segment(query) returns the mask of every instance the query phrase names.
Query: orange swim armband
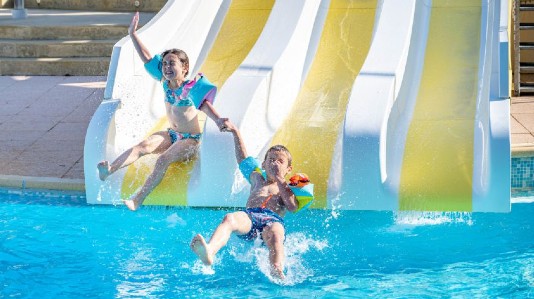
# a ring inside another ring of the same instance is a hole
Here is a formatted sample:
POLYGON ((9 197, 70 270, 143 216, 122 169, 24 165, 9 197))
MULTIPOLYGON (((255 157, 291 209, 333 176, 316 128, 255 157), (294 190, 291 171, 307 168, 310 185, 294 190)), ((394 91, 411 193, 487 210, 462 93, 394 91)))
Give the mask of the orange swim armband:
POLYGON ((310 182, 309 178, 306 174, 302 173, 297 173, 290 178, 289 187, 294 194, 298 203, 298 207, 295 211, 295 213, 307 208, 311 205, 314 199, 313 190, 314 185, 310 182))

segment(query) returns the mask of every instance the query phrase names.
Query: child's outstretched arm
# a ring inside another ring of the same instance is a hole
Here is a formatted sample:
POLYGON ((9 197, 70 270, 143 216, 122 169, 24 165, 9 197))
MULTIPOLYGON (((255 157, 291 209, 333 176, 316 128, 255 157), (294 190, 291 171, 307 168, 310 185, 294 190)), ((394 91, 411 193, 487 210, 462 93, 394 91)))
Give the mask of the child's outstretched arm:
POLYGON ((227 121, 226 124, 226 130, 232 133, 234 138, 234 142, 236 158, 238 164, 239 164, 248 156, 246 150, 243 139, 242 138, 239 130, 231 121, 227 121))
POLYGON ((221 118, 220 116, 213 106, 209 101, 205 100, 200 107, 200 110, 203 112, 210 118, 215 122, 221 132, 226 130, 227 126, 228 118, 221 118))
POLYGON ((146 63, 151 60, 152 56, 148 50, 141 41, 136 32, 139 20, 139 12, 136 12, 132 20, 128 30, 129 35, 131 38, 135 48, 143 63, 146 63))

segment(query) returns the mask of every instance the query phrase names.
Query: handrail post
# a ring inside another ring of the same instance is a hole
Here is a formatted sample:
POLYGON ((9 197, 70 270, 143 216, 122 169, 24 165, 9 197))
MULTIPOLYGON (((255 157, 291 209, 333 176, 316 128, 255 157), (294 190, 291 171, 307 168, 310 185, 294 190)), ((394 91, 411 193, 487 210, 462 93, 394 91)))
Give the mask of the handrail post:
POLYGON ((25 8, 24 7, 24 0, 14 0, 14 8, 12 11, 12 18, 17 19, 22 19, 27 17, 27 13, 25 8))
POLYGON ((514 94, 516 96, 520 96, 521 92, 520 87, 521 82, 520 81, 520 31, 519 33, 520 25, 520 16, 519 18, 520 10, 520 0, 514 0, 513 3, 512 15, 513 23, 513 34, 514 56, 513 54, 514 64, 513 76, 514 94))

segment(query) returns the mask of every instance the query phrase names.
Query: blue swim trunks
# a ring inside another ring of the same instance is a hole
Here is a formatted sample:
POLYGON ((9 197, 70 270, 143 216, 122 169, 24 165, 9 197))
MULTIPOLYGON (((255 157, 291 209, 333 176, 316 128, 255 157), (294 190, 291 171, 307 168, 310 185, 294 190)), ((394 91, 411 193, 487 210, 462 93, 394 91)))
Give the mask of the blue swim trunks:
POLYGON ((276 222, 281 223, 284 227, 284 220, 279 215, 269 209, 265 209, 257 207, 255 208, 248 208, 244 211, 250 218, 252 222, 252 227, 250 231, 246 234, 242 235, 236 235, 239 237, 246 240, 252 240, 256 239, 258 235, 262 232, 264 228, 272 223, 276 222))
POLYGON ((171 143, 174 144, 176 141, 184 139, 194 139, 198 141, 200 140, 202 134, 200 133, 197 134, 185 133, 176 132, 176 131, 170 128, 167 129, 169 135, 171 139, 171 143))

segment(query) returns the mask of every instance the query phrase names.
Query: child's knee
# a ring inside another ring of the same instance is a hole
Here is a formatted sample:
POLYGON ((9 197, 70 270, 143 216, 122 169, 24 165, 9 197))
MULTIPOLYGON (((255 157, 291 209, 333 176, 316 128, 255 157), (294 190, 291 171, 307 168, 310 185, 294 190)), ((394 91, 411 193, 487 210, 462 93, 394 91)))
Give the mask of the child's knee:
POLYGON ((164 153, 158 157, 156 161, 156 165, 161 168, 167 169, 173 161, 169 156, 164 153))
POLYGON ((222 223, 230 226, 233 227, 236 225, 236 218, 234 214, 232 213, 228 213, 230 214, 226 214, 223 218, 222 223))
POLYGON ((240 214, 243 212, 236 212, 232 213, 229 213, 224 216, 222 221, 221 224, 228 225, 232 230, 236 230, 241 228, 246 225, 246 220, 248 220, 248 216, 245 214, 240 214), (246 219, 244 218, 247 217, 246 219))
POLYGON ((151 149, 149 145, 146 141, 144 141, 134 146, 132 149, 135 153, 136 151, 139 156, 143 156, 151 153, 151 149))

